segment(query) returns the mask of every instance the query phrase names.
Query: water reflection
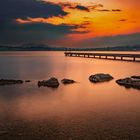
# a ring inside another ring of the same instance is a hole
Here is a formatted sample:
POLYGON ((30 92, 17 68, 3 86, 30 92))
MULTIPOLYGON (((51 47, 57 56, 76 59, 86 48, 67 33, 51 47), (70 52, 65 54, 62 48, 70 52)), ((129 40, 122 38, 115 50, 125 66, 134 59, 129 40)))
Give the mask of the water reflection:
POLYGON ((104 122, 103 126, 108 124, 120 122, 124 125, 131 124, 132 126, 134 118, 137 123, 140 122, 140 112, 139 108, 140 104, 140 94, 139 90, 131 89, 126 89, 123 87, 116 84, 115 81, 117 79, 122 78, 133 75, 140 75, 140 68, 138 63, 128 62, 112 61, 100 60, 96 59, 78 58, 74 58, 64 57, 62 52, 48 53, 41 52, 23 53, 22 52, 21 56, 19 52, 15 54, 11 53, 6 56, 1 55, 0 64, 2 66, 0 70, 0 77, 3 78, 30 79, 33 82, 20 85, 8 86, 0 87, 0 119, 15 120, 29 120, 27 121, 36 120, 53 120, 53 122, 59 120, 66 122, 63 120, 70 120, 66 123, 75 121, 76 125, 84 123, 89 125, 89 122, 94 122, 94 124, 91 123, 92 127, 96 124, 98 124, 96 127, 98 127, 104 122), (44 87, 38 88, 37 83, 38 79, 39 80, 47 79, 52 76, 56 76, 59 80, 66 78, 74 79, 77 83, 70 85, 65 85, 61 84, 58 88, 54 90, 50 88, 44 87), (100 73, 100 72, 107 73, 111 74, 115 79, 109 82, 98 84, 93 84, 89 82, 88 78, 91 74, 100 73))

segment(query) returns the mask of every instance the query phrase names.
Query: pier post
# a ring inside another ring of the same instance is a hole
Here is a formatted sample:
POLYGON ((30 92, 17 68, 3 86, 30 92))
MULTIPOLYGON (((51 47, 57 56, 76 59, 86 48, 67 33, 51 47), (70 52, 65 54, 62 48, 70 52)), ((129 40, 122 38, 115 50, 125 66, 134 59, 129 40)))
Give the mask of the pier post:
POLYGON ((135 61, 135 57, 133 57, 133 61, 135 61))

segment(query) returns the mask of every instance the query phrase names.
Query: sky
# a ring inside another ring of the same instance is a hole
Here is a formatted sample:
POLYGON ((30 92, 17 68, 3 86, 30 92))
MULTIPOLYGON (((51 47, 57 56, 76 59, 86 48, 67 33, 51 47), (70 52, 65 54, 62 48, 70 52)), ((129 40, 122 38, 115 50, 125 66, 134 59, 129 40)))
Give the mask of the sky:
POLYGON ((140 1, 136 0, 73 0, 0 0, 0 44, 8 45, 9 44, 13 45, 33 43, 34 44, 45 44, 53 46, 66 47, 91 47, 95 48, 100 47, 110 47, 132 45, 140 45, 140 11, 139 7, 140 5, 140 1))

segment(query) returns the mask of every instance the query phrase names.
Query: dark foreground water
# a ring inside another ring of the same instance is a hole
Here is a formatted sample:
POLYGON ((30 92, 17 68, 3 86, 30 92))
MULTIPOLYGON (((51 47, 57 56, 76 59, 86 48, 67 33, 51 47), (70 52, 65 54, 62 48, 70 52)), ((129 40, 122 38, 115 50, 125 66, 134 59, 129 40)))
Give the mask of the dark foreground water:
POLYGON ((127 89, 116 84, 115 80, 129 76, 136 75, 140 75, 140 63, 97 59, 79 58, 65 57, 63 52, 8 52, 4 53, 0 53, 0 78, 22 79, 26 80, 30 79, 32 82, 21 85, 1 86, 0 89, 0 140, 74 140, 140 140, 140 90, 134 89, 127 89), (70 78, 76 80, 77 83, 70 85, 60 85, 57 89, 53 89, 45 87, 38 88, 37 81, 47 79, 53 76, 57 77, 60 80, 64 78, 70 78), (115 78, 112 81, 98 84, 93 84, 89 82, 88 78, 91 74, 102 73, 110 73, 115 78))

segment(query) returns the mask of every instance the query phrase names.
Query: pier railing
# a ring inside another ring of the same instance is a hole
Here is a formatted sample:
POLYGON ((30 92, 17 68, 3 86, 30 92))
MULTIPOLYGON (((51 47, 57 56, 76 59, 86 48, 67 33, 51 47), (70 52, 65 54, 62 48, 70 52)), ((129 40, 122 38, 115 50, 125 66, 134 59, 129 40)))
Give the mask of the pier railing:
POLYGON ((65 52, 65 56, 74 57, 83 57, 87 58, 85 57, 90 58, 94 58, 105 59, 120 60, 131 61, 140 62, 140 54, 126 54, 112 53, 91 53, 77 52, 65 52))

